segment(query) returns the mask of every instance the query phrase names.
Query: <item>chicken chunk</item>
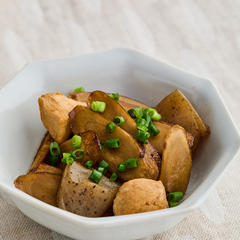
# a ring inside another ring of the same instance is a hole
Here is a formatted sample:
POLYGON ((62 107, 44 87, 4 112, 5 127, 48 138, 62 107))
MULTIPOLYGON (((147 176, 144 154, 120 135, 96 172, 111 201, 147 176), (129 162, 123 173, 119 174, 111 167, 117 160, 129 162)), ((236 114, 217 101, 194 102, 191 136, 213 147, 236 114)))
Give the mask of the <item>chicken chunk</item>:
POLYGON ((67 97, 61 93, 57 92, 58 93, 51 93, 43 95, 38 99, 39 107, 40 111, 41 119, 45 128, 49 131, 50 135, 53 137, 54 141, 58 142, 59 144, 64 142, 65 141, 70 137, 72 132, 70 126, 69 112, 76 106, 82 103, 79 102, 74 100, 67 97))
POLYGON ((140 178, 142 179, 136 179, 126 182, 120 187, 118 192, 114 201, 113 209, 114 215, 122 215, 138 213, 153 211, 168 208, 168 202, 166 196, 165 189, 161 181, 155 181, 150 179, 146 179, 140 178))

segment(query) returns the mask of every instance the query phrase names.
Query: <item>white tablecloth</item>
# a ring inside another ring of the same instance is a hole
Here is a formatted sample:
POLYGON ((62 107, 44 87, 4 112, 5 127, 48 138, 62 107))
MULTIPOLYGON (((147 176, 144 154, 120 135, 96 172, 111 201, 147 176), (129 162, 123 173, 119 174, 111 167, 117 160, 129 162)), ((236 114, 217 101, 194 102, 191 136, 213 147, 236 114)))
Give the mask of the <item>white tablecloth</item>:
MULTIPOLYGON (((33 60, 59 58, 94 52, 116 47, 128 47, 136 49, 193 73, 211 79, 216 84, 239 129, 240 125, 240 1, 234 0, 194 0, 72 0, 0 0, 0 89, 27 63, 33 60)), ((201 239, 240 239, 240 186, 240 158, 238 157, 216 188, 202 206, 193 212, 174 228, 164 233, 147 238, 148 240, 167 239, 182 239, 186 240, 201 239)), ((37 239, 65 240, 69 238, 43 227, 22 214, 12 203, 5 194, 1 192, 0 199, 0 238, 5 240, 20 239, 28 240, 37 239)))

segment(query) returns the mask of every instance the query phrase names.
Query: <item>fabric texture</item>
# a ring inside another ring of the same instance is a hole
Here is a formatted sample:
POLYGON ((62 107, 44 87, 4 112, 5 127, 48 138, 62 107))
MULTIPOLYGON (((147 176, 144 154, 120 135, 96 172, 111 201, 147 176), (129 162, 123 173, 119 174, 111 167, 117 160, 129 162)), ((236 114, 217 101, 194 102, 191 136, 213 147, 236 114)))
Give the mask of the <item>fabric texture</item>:
MULTIPOLYGON (((240 127, 240 31, 240 2, 235 0, 214 0, 210 1, 204 0, 140 0, 39 0, 0 0, 0 90, 29 61, 44 59, 61 58, 104 50, 117 47, 127 47, 139 50, 145 53, 197 75, 210 79, 215 83, 227 106, 238 128, 240 127)), ((161 234, 149 237, 143 240, 176 239, 186 240, 207 239, 240 239, 240 203, 239 198, 240 192, 239 181, 240 157, 238 157, 231 166, 221 181, 202 206, 190 214, 175 227, 161 234)), ((71 239, 38 224, 21 213, 4 193, 0 191, 0 240, 8 240, 17 239, 21 240, 40 239, 63 240, 71 239)))

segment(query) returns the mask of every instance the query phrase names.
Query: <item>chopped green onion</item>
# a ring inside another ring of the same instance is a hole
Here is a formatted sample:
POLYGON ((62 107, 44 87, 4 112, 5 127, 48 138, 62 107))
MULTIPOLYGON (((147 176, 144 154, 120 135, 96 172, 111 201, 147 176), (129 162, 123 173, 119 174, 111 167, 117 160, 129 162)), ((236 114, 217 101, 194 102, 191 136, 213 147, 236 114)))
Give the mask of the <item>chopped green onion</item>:
POLYGON ((71 152, 71 156, 75 159, 81 159, 84 155, 84 151, 81 149, 77 149, 71 152), (75 155, 79 152, 80 155, 79 156, 75 155))
POLYGON ((110 181, 112 181, 112 182, 116 181, 117 177, 118 177, 118 173, 112 173, 110 177, 110 181))
POLYGON ((106 130, 108 133, 112 133, 115 129, 116 127, 114 123, 113 122, 109 122, 106 126, 106 130))
POLYGON ((109 165, 106 161, 102 160, 99 165, 99 167, 103 167, 103 168, 108 170, 109 166, 109 165))
POLYGON ((74 161, 73 157, 68 157, 65 159, 65 163, 69 165, 71 165, 74 161))
POLYGON ((148 144, 148 140, 142 140, 141 143, 144 144, 148 144))
POLYGON ((66 158, 71 156, 71 153, 63 153, 63 158, 66 158))
POLYGON ((50 146, 50 152, 52 156, 58 156, 60 154, 60 150, 59 146, 57 142, 51 142, 49 148, 50 146))
POLYGON ((105 169, 102 167, 99 167, 98 166, 97 171, 101 172, 104 176, 105 169))
POLYGON ((143 111, 143 115, 142 118, 145 119, 146 123, 147 128, 148 127, 151 121, 151 117, 145 112, 147 111, 143 111))
POLYGON ((91 109, 94 111, 103 113, 104 112, 106 108, 106 104, 105 102, 97 101, 92 101, 91 105, 91 109))
POLYGON ((48 165, 57 166, 58 160, 59 155, 53 155, 55 156, 51 155, 50 156, 48 160, 48 164, 47 162, 48 165))
POLYGON ((146 132, 146 138, 147 140, 150 136, 150 133, 148 132, 146 132))
POLYGON ((66 163, 66 159, 69 157, 71 157, 71 153, 63 153, 63 158, 60 160, 64 163, 66 163))
POLYGON ((98 184, 102 177, 102 173, 98 171, 95 169, 94 168, 90 176, 89 175, 89 179, 93 181, 98 184))
POLYGON ((123 117, 121 116, 116 116, 115 118, 114 116, 113 122, 119 126, 123 125, 125 121, 123 117))
POLYGON ((113 93, 109 95, 109 96, 117 101, 119 101, 119 93, 113 93))
POLYGON ((110 139, 107 139, 106 143, 108 148, 119 148, 120 146, 120 142, 119 138, 114 138, 110 139))
POLYGON ((158 114, 155 114, 152 116, 151 117, 152 120, 159 121, 161 119, 161 115, 157 113, 158 114))
POLYGON ((83 87, 79 87, 79 88, 74 89, 74 92, 85 92, 85 89, 83 87))
POLYGON ((126 163, 122 162, 120 163, 119 163, 117 167, 120 172, 126 172, 127 168, 126 163))
POLYGON ((152 120, 160 120, 161 119, 161 115, 158 113, 156 109, 151 108, 147 108, 143 110, 148 114, 146 115, 149 115, 150 116, 152 120))
POLYGON ((93 165, 93 164, 92 160, 87 160, 89 161, 85 162, 84 167, 88 168, 89 170, 93 165))
POLYGON ((133 109, 135 112, 136 117, 142 117, 143 115, 143 111, 142 107, 137 107, 133 109))
POLYGON ((105 174, 107 171, 109 167, 109 165, 106 161, 102 160, 99 165, 98 167, 100 168, 104 168, 104 171, 101 173, 105 174))
POLYGON ((135 118, 136 117, 134 109, 130 109, 126 112, 133 118, 135 118))
POLYGON ((151 122, 149 125, 148 129, 150 133, 154 136, 158 135, 160 132, 155 125, 151 122))
POLYGON ((148 135, 148 133, 147 132, 142 130, 138 130, 136 137, 137 139, 142 140, 140 141, 146 140, 146 139, 148 135))
POLYGON ((102 151, 104 147, 104 143, 102 142, 100 142, 101 150, 102 151))
POLYGON ((128 159, 125 161, 127 169, 128 168, 134 168, 138 166, 138 159, 136 158, 130 158, 132 159, 128 159))
POLYGON ((170 208, 173 207, 177 206, 179 204, 176 202, 168 202, 168 204, 170 208))
POLYGON ((183 192, 179 192, 181 191, 177 192, 173 192, 169 193, 168 197, 168 201, 171 202, 177 202, 183 199, 183 192))
POLYGON ((82 142, 81 136, 77 135, 74 135, 71 140, 71 143, 74 148, 79 148, 81 146, 81 142, 82 142))
POLYGON ((137 117, 135 121, 137 125, 142 125, 146 127, 148 127, 148 125, 147 121, 143 118, 138 117, 138 119, 137 117))
POLYGON ((143 131, 146 132, 148 131, 148 128, 145 126, 141 124, 137 124, 137 127, 138 129, 143 131))

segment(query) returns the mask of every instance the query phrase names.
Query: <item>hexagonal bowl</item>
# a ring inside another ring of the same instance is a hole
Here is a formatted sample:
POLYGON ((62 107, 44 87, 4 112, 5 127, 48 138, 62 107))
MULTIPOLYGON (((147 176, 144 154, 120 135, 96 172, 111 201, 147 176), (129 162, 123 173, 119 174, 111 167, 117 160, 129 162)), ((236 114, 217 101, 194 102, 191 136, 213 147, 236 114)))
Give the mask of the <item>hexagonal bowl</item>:
POLYGON ((129 49, 120 48, 87 55, 55 60, 33 62, 26 65, 0 92, 0 124, 1 128, 0 141, 0 189, 6 192, 20 210, 26 215, 37 222, 55 231, 76 239, 124 240, 142 238, 165 231, 173 227, 192 211, 201 205, 216 186, 239 152, 240 140, 239 132, 234 123, 215 85, 211 81, 193 75, 136 51, 129 49), (116 92, 135 99, 154 107, 160 100, 175 89, 181 90, 194 106, 211 130, 210 136, 202 141, 193 162, 192 174, 186 195, 179 206, 169 209, 131 215, 96 218, 82 217, 54 207, 44 203, 26 194, 15 188, 13 182, 18 176, 27 172, 46 130, 42 125, 37 100, 42 94, 59 91, 65 94, 82 85, 87 91, 100 90, 108 92, 116 92))

